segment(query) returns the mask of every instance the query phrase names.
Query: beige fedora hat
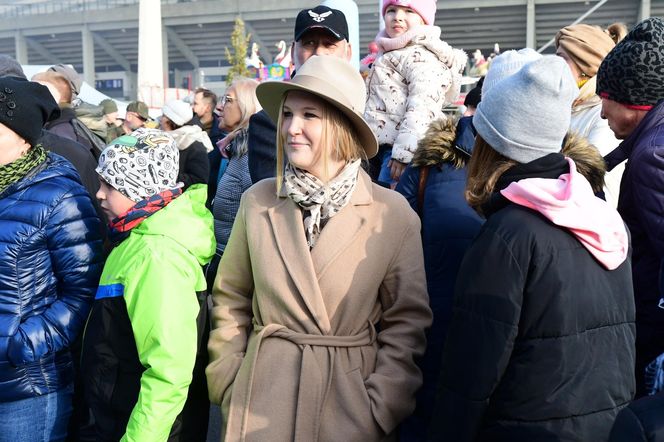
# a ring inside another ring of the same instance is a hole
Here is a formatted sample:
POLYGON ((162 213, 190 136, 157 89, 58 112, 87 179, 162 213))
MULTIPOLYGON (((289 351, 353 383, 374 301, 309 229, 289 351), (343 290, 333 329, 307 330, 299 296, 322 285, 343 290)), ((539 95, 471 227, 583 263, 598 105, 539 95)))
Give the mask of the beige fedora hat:
POLYGON ((348 62, 336 56, 312 56, 299 68, 294 78, 290 82, 272 81, 261 83, 256 90, 256 95, 263 108, 274 122, 278 121, 280 105, 285 93, 292 91, 303 91, 311 93, 321 98, 346 115, 355 129, 368 158, 375 156, 378 150, 378 143, 374 134, 363 118, 366 99, 366 90, 364 82, 358 71, 348 62))

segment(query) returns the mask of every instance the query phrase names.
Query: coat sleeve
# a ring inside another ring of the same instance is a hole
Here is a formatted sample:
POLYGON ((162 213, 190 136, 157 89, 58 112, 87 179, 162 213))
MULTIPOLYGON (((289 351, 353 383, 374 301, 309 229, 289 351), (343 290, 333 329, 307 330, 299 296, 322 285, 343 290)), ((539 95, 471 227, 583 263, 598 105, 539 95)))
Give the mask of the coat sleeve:
POLYGON ((248 338, 247 333, 253 317, 252 307, 253 277, 247 239, 246 218, 246 192, 241 198, 240 207, 236 216, 228 243, 220 262, 212 292, 211 329, 208 344, 209 358, 210 362, 206 370, 209 398, 212 403, 220 404, 227 389, 233 382, 243 360, 248 338))
POLYGON ((398 182, 395 190, 404 196, 413 210, 417 212, 418 208, 418 196, 419 188, 420 168, 409 165, 400 178, 398 182))
POLYGON ((54 202, 52 211, 46 215, 48 221, 45 227, 46 239, 54 277, 57 281, 57 299, 40 314, 27 318, 19 327, 16 334, 10 337, 8 345, 8 358, 15 366, 38 360, 47 354, 59 351, 69 346, 79 334, 87 316, 98 284, 103 262, 100 221, 85 189, 78 184, 62 195, 60 199, 54 202))
POLYGON ((145 255, 139 260, 134 273, 136 277, 125 281, 124 295, 140 362, 146 369, 141 375, 139 397, 133 409, 122 441, 152 442, 167 440, 174 421, 183 408, 186 400, 195 362, 197 346, 197 318, 200 308, 195 292, 195 278, 191 273, 191 264, 175 257, 173 250, 168 250, 169 256, 151 248, 145 250, 145 255))
POLYGON ((499 234, 491 229, 484 228, 465 256, 458 275, 452 321, 449 327, 443 354, 441 375, 430 435, 432 440, 453 440, 457 442, 475 441, 491 396, 503 375, 511 355, 518 329, 527 269, 515 259, 515 255, 499 234))
POLYGON ((632 410, 629 406, 622 409, 617 415, 611 430, 609 438, 609 442, 623 442, 627 441, 634 442, 648 442, 643 425, 639 418, 632 410))
POLYGON ((276 173, 276 127, 265 111, 261 111, 251 116, 248 128, 248 154, 249 170, 253 184, 265 178, 274 177, 276 173))
POLYGON ((377 336, 378 348, 375 371, 366 379, 365 383, 371 402, 373 416, 386 434, 390 434, 402 420, 412 413, 415 407, 415 394, 422 382, 421 372, 415 362, 415 358, 423 356, 426 345, 425 330, 430 326, 432 317, 428 299, 424 268, 419 219, 416 214, 404 206, 404 212, 399 215, 407 219, 407 225, 403 234, 396 244, 396 252, 380 287, 380 299, 383 310, 379 326, 380 330, 377 336))
POLYGON ((181 164, 178 180, 184 183, 184 187, 185 189, 194 184, 207 184, 210 176, 210 164, 207 153, 204 146, 199 142, 195 142, 187 148, 188 154, 187 159, 185 164, 181 164))
POLYGON ((644 141, 651 144, 636 161, 630 160, 630 168, 637 173, 631 173, 632 179, 631 192, 634 199, 634 206, 638 208, 637 214, 650 241, 651 246, 657 254, 660 260, 664 260, 664 134, 658 137, 644 141))
POLYGON ((418 140, 423 137, 430 123, 441 116, 447 91, 452 87, 453 76, 451 70, 441 62, 426 48, 420 47, 412 52, 405 64, 405 79, 408 85, 408 94, 405 113, 398 128, 398 134, 393 144, 392 158, 403 163, 410 163, 417 146, 418 140))

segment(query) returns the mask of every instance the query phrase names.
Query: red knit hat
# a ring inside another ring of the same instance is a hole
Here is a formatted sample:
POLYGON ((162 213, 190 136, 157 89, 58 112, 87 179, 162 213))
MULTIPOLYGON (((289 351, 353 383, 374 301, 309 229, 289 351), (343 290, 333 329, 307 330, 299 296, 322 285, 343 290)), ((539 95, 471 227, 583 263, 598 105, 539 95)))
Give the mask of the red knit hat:
POLYGON ((387 7, 393 5, 409 8, 417 12, 422 18, 426 25, 433 25, 435 19, 436 7, 436 0, 383 0, 382 11, 382 15, 384 18, 387 7))

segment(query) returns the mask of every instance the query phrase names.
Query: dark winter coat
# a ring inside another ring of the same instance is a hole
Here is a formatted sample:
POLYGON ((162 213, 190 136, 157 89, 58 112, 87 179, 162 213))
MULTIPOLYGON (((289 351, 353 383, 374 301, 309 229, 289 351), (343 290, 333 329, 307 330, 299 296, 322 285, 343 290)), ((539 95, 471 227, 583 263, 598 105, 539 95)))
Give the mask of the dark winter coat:
POLYGON ((185 149, 180 151, 180 170, 177 181, 184 183, 184 191, 193 184, 207 184, 209 177, 209 170, 210 168, 206 149, 201 142, 197 141, 185 149))
POLYGON ((103 262, 100 223, 86 190, 81 186, 78 175, 69 162, 59 156, 49 153, 46 161, 32 170, 29 174, 0 193, 0 402, 14 401, 52 393, 70 384, 74 376, 70 346, 82 330, 98 283, 103 262))
POLYGON ((77 118, 74 109, 68 106, 61 107, 59 117, 46 123, 44 129, 65 138, 73 140, 83 145, 88 148, 96 160, 105 146, 105 142, 96 135, 81 122, 77 118))
POLYGON ((427 350, 419 365, 423 373, 423 386, 417 394, 417 409, 401 426, 401 441, 424 441, 434 407, 435 394, 440 368, 443 345, 451 316, 456 277, 465 252, 480 229, 483 221, 467 203, 464 197, 466 178, 466 163, 469 157, 455 147, 455 127, 449 120, 438 120, 429 127, 425 136, 420 142, 412 162, 401 177, 396 190, 404 195, 414 210, 418 212, 418 194, 420 174, 423 169, 429 169, 423 200, 421 215, 423 248, 429 297, 434 319, 427 335, 427 350))
POLYGON ((261 111, 251 116, 248 128, 248 165, 252 183, 255 183, 265 178, 274 177, 276 173, 276 126, 265 111, 261 111))
POLYGON ((609 442, 664 442, 664 392, 654 396, 645 397, 633 402, 619 413, 614 423, 609 440, 609 442))
POLYGON ((664 295, 664 287, 659 278, 664 260, 664 100, 648 113, 631 135, 622 142, 619 147, 606 157, 609 168, 626 158, 628 160, 621 182, 618 210, 631 232, 633 249, 633 281, 636 305, 637 323, 637 361, 636 365, 637 383, 637 397, 644 394, 643 379, 645 366, 664 351, 664 310, 658 307, 658 302, 664 295))
POLYGON ((230 158, 227 168, 219 182, 212 209, 213 208, 215 236, 217 241, 216 254, 221 256, 229 239, 236 215, 240 205, 240 200, 242 195, 252 184, 248 169, 247 152, 238 153, 239 146, 246 142, 246 131, 241 131, 236 136, 231 143, 229 147, 230 158))
POLYGON ((208 160, 208 150, 213 151, 213 146, 210 141, 209 137, 198 125, 185 125, 168 132, 176 141, 179 151, 179 173, 176 181, 184 183, 184 190, 195 184, 207 184, 209 179, 210 171, 210 163, 208 160))
MULTIPOLYGON (((533 442, 556 441, 600 442, 607 440, 615 416, 631 399, 634 392, 634 361, 635 317, 629 257, 612 272, 603 267, 569 231, 555 225, 536 211, 511 203, 498 192, 482 207, 487 220, 465 257, 458 275, 453 316, 446 340, 438 399, 431 436, 432 440, 533 442)), ((556 178, 570 169, 561 154, 551 154, 531 163, 514 166, 499 179, 495 190, 503 189, 517 177, 556 178)))

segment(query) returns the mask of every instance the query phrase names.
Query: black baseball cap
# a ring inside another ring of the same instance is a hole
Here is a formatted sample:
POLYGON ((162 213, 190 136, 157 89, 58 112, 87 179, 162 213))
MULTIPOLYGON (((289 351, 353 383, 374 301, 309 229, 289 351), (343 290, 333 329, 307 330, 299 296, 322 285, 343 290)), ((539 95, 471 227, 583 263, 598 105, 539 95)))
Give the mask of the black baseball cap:
POLYGON ((317 28, 326 30, 339 40, 349 40, 349 35, 347 22, 344 14, 339 10, 330 8, 326 6, 320 5, 314 8, 301 10, 298 14, 296 20, 294 34, 294 40, 298 41, 306 31, 317 28))

